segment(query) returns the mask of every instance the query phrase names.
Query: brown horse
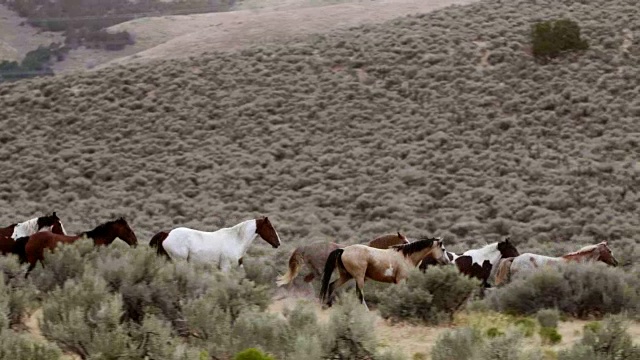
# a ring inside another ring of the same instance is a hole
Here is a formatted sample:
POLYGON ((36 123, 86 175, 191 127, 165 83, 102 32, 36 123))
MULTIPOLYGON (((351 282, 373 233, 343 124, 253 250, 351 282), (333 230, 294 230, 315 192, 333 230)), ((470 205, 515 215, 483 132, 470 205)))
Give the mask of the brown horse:
POLYGON ((408 244, 397 245, 387 249, 379 249, 360 244, 357 244, 334 250, 329 256, 325 265, 320 294, 320 300, 330 306, 332 301, 332 294, 341 286, 351 279, 355 279, 357 294, 361 303, 366 306, 363 293, 365 279, 371 279, 379 282, 390 283, 399 283, 407 278, 410 268, 415 267, 426 257, 430 257, 446 264, 447 259, 444 255, 445 249, 440 239, 425 238, 408 244), (340 277, 329 284, 333 271, 337 266, 340 277))
POLYGON ((63 226, 55 211, 52 215, 47 215, 30 219, 21 223, 16 223, 0 229, 0 252, 3 255, 15 253, 15 239, 25 236, 28 236, 40 231, 50 231, 57 234, 66 235, 66 233, 63 226))
MULTIPOLYGON (((290 283, 295 279, 299 272, 300 267, 305 263, 310 271, 305 275, 304 280, 307 284, 322 275, 322 271, 329 255, 333 251, 337 249, 346 247, 348 245, 330 242, 315 242, 310 244, 297 247, 289 258, 289 266, 287 272, 283 275, 279 276, 276 281, 277 286, 282 286, 290 283)), ((391 246, 409 243, 408 239, 399 232, 397 234, 385 235, 372 240, 368 242, 368 246, 381 249, 386 249, 391 246)))
POLYGON ((23 263, 28 261, 29 265, 25 278, 34 268, 39 260, 44 268, 44 254, 45 248, 53 252, 55 248, 59 243, 70 244, 82 239, 91 239, 95 246, 109 246, 116 238, 120 238, 132 247, 137 246, 137 237, 124 218, 119 218, 116 220, 107 222, 98 226, 92 230, 81 233, 75 236, 71 236, 55 234, 47 231, 43 232, 39 232, 27 237, 23 237, 16 240, 17 253, 23 263))
POLYGON ((498 266, 495 281, 496 285, 504 284, 512 275, 522 272, 532 272, 541 267, 554 264, 560 264, 570 262, 594 262, 599 261, 611 266, 617 266, 618 262, 613 255, 606 240, 597 244, 586 246, 577 251, 569 253, 559 257, 552 257, 530 253, 524 253, 518 256, 506 258, 502 259, 498 266))

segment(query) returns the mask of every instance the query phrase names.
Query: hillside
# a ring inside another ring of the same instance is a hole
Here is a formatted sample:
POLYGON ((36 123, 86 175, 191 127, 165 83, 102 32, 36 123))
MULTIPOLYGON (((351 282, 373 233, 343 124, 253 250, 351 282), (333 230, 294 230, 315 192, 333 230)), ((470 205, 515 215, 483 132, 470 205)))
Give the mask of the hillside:
POLYGON ((238 11, 171 16, 146 17, 130 21, 110 27, 109 32, 127 31, 135 37, 136 43, 117 52, 108 52, 82 48, 71 51, 66 60, 55 65, 56 73, 64 73, 86 70, 88 65, 102 68, 117 64, 141 63, 159 59, 184 58, 199 56, 208 51, 225 51, 236 50, 254 45, 300 38, 312 33, 325 33, 368 23, 381 22, 405 15, 427 12, 455 4, 462 5, 477 0, 398 0, 332 1, 277 0, 257 3, 249 1, 243 3, 238 11))
POLYGON ((557 1, 486 1, 462 7, 455 7, 333 34, 312 36, 305 41, 247 49, 234 53, 211 52, 192 59, 159 61, 0 86, 0 122, 2 147, 0 151, 0 222, 7 223, 56 210, 71 233, 84 230, 118 215, 127 216, 142 242, 157 231, 180 225, 212 230, 268 213, 286 245, 267 252, 285 258, 293 244, 324 238, 352 242, 399 230, 412 235, 443 235, 456 250, 511 235, 521 251, 542 246, 548 254, 572 249, 607 237, 618 252, 622 242, 637 241, 640 228, 638 209, 640 79, 637 17, 640 9, 629 1, 591 0, 569 6, 557 1), (544 66, 536 64, 527 52, 529 26, 534 20, 565 15, 579 22, 592 48, 583 55, 544 66))

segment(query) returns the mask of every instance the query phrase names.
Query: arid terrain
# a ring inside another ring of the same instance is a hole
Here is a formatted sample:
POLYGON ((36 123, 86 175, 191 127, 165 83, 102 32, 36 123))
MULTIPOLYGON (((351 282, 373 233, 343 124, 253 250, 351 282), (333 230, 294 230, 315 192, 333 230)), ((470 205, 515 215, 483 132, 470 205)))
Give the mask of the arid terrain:
MULTIPOLYGON (((623 266, 637 267, 640 221, 638 205, 640 186, 640 44, 640 7, 629 1, 484 0, 474 3, 393 19, 420 9, 376 2, 368 5, 377 17, 371 18, 357 3, 332 5, 336 15, 317 16, 312 8, 281 10, 297 20, 280 24, 264 12, 204 15, 144 20, 118 25, 138 33, 136 53, 96 70, 0 85, 0 223, 7 224, 56 210, 70 233, 86 230, 117 216, 125 216, 144 244, 158 231, 181 225, 210 231, 261 215, 268 215, 284 242, 276 251, 258 240, 245 261, 248 267, 269 263, 265 278, 282 272, 293 247, 317 239, 353 243, 400 230, 410 236, 444 236, 449 250, 460 251, 510 237, 521 252, 533 251, 556 256, 606 239, 623 266), (577 20, 591 49, 544 65, 535 62, 530 51, 529 26, 537 20, 564 16, 577 20), (310 35, 305 32, 322 31, 323 21, 352 28, 310 35), (221 24, 228 32, 194 31, 207 25, 221 24), (304 22, 305 33, 291 30, 304 22), (160 36, 152 35, 158 27, 167 31, 160 36)), ((400 343, 408 356, 429 350, 428 342, 442 329, 398 327, 384 335, 385 324, 379 323, 381 342, 400 343)), ((570 344, 582 322, 562 323, 563 347, 570 344)))

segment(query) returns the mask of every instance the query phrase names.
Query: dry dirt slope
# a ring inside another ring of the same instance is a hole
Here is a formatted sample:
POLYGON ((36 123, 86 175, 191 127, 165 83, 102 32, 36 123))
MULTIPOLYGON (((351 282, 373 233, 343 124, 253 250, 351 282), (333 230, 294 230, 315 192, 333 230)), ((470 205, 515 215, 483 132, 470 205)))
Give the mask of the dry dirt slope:
POLYGON ((107 52, 88 49, 80 49, 72 51, 64 62, 55 65, 56 73, 62 73, 86 69, 88 64, 95 65, 99 68, 112 65, 172 58, 186 58, 190 56, 198 56, 207 51, 225 51, 238 49, 255 44, 263 44, 267 42, 278 42, 314 33, 324 33, 367 23, 381 22, 405 15, 428 12, 451 5, 467 4, 477 0, 369 0, 365 1, 349 1, 338 4, 321 1, 288 1, 278 7, 279 1, 272 1, 265 8, 216 13, 143 18, 112 26, 109 31, 129 31, 135 38, 137 43, 117 52, 107 52))
POLYGON ((355 241, 400 229, 415 237, 421 233, 445 235, 451 242, 484 243, 510 234, 522 252, 544 243, 549 254, 608 237, 618 251, 622 240, 637 241, 640 228, 638 209, 640 83, 638 42, 623 49, 626 29, 639 38, 638 7, 626 1, 591 0, 569 6, 557 1, 489 1, 396 20, 280 46, 259 47, 235 53, 214 53, 191 60, 175 60, 112 68, 84 74, 0 86, 0 168, 0 221, 6 223, 56 209, 74 233, 118 215, 127 215, 142 240, 164 228, 181 225, 213 230, 261 214, 269 214, 287 245, 272 253, 288 255, 289 245, 319 237, 355 241), (566 14, 580 22, 592 49, 576 60, 545 66, 536 65, 525 51, 529 26, 533 20, 566 14))

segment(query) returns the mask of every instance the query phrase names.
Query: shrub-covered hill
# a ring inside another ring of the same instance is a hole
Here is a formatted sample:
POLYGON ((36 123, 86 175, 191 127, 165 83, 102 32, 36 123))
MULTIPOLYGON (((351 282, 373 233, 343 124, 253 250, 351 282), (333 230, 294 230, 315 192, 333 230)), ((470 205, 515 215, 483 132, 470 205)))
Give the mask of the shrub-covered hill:
POLYGON ((638 241, 640 174, 640 45, 640 8, 633 0, 533 1, 488 1, 356 28, 332 35, 310 37, 306 42, 258 47, 231 54, 214 53, 184 61, 161 61, 150 65, 111 68, 95 72, 0 86, 0 219, 3 224, 56 210, 71 232, 85 230, 116 215, 126 215, 144 242, 155 232, 178 224, 212 230, 268 213, 286 244, 329 238, 349 243, 400 230, 410 235, 444 234, 451 242, 484 243, 509 234, 524 250, 538 243, 548 243, 556 253, 602 239, 638 241), (529 54, 529 28, 536 20, 565 17, 578 21, 591 50, 547 65, 538 65, 529 54))

